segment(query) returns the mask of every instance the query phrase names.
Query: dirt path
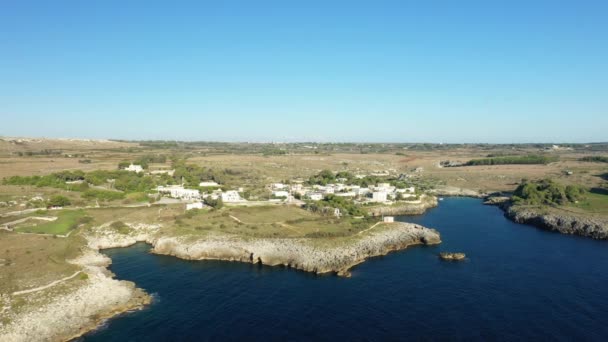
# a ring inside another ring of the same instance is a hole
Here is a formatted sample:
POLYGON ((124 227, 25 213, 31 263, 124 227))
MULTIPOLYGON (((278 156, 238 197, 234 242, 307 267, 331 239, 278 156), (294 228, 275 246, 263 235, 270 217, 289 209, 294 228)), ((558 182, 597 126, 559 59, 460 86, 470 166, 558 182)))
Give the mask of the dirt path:
POLYGON ((361 234, 370 230, 374 228, 378 225, 382 223, 385 223, 381 221, 377 222, 375 224, 368 228, 357 233, 357 234, 361 234))
POLYGON ((25 294, 40 291, 54 286, 63 282, 71 279, 75 277, 79 274, 83 272, 81 271, 77 271, 72 275, 52 282, 46 285, 38 287, 31 289, 13 292, 12 294, 13 296, 25 294))

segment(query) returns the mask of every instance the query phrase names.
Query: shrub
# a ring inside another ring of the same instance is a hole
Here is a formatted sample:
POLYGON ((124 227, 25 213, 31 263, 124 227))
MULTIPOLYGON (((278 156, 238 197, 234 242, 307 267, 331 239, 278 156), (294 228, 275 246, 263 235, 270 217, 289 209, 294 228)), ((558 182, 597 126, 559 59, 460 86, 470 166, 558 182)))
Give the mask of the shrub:
POLYGON ((62 207, 70 205, 71 203, 70 199, 64 196, 60 195, 56 195, 56 196, 51 197, 48 202, 48 206, 53 207, 62 207))

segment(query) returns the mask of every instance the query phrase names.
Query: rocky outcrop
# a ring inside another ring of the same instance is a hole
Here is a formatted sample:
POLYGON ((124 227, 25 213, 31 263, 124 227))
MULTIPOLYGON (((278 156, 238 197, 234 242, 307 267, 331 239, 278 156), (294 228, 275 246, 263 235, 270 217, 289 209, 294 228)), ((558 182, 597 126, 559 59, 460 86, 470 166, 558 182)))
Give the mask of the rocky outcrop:
POLYGON ((150 302, 150 297, 131 282, 113 279, 111 273, 105 268, 112 261, 96 251, 87 249, 83 255, 72 262, 83 267, 83 271, 86 275, 85 283, 66 293, 56 296, 52 296, 50 301, 42 306, 13 317, 9 325, 0 329, 0 341, 61 341, 73 339, 97 327, 103 320, 121 313, 139 308, 150 302))
POLYGON ((201 260, 210 259, 256 263, 272 266, 282 265, 309 272, 320 273, 336 272, 340 275, 348 275, 348 269, 370 257, 384 255, 392 251, 403 249, 410 245, 421 244, 437 244, 441 242, 439 233, 435 230, 409 223, 396 222, 381 225, 360 235, 326 240, 322 238, 246 238, 241 236, 225 234, 211 234, 199 237, 190 235, 176 236, 163 232, 159 225, 129 225, 134 231, 130 234, 120 234, 107 229, 99 229, 87 235, 88 246, 99 249, 129 246, 138 242, 146 242, 153 246, 152 253, 169 255, 188 260, 201 260))
POLYGON ((432 208, 437 206, 438 204, 437 198, 433 196, 423 196, 420 201, 416 202, 398 202, 391 205, 371 207, 367 209, 371 215, 375 216, 390 215, 388 216, 409 215, 419 215, 424 213, 427 209, 432 208))
POLYGON ((452 186, 439 186, 429 192, 437 196, 456 197, 464 197, 483 198, 487 196, 487 194, 474 190, 463 188, 456 187, 452 186))
POLYGON ((442 260, 449 261, 461 261, 465 259, 466 255, 463 253, 462 253, 443 252, 439 254, 439 258, 442 260))
POLYGON ((375 231, 366 232, 364 236, 356 238, 351 237, 331 240, 331 245, 319 245, 315 239, 302 238, 298 239, 277 238, 269 239, 252 239, 246 240, 236 236, 225 236, 209 237, 196 241, 174 237, 161 237, 153 243, 153 252, 158 254, 171 255, 184 259, 193 260, 215 259, 256 263, 273 266, 281 265, 305 271, 317 273, 335 272, 340 275, 349 275, 348 270, 368 258, 387 254, 392 251, 403 249, 410 245, 421 244, 437 244, 441 242, 438 231, 413 224, 400 222, 388 225, 375 231))
POLYGON ((505 210, 505 216, 518 223, 523 223, 533 225, 540 228, 559 232, 565 234, 572 234, 599 239, 608 239, 608 218, 590 217, 579 215, 565 211, 556 210, 546 211, 542 211, 537 208, 518 206, 505 205, 501 207, 505 210))

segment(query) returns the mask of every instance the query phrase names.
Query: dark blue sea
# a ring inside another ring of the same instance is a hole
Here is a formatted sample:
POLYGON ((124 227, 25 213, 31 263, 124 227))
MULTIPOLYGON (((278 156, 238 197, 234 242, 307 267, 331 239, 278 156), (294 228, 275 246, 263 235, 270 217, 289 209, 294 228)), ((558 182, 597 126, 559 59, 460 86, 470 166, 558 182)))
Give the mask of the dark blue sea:
POLYGON ((318 276, 285 268, 216 261, 186 261, 171 257, 148 254, 148 245, 139 244, 132 247, 104 251, 114 260, 111 269, 118 278, 132 281, 155 296, 154 304, 143 310, 126 314, 109 321, 101 328, 83 337, 83 341, 178 341, 223 340, 242 341, 382 341, 386 340, 507 341, 521 340, 536 341, 555 340, 608 341, 608 242, 553 233, 507 221, 497 207, 483 206, 479 199, 447 198, 437 207, 420 216, 401 217, 400 220, 415 222, 440 231, 444 243, 431 247, 415 247, 383 257, 373 258, 353 269, 352 278, 342 278, 332 275, 318 276), (437 256, 440 251, 461 251, 467 254, 466 262, 441 262, 437 256))

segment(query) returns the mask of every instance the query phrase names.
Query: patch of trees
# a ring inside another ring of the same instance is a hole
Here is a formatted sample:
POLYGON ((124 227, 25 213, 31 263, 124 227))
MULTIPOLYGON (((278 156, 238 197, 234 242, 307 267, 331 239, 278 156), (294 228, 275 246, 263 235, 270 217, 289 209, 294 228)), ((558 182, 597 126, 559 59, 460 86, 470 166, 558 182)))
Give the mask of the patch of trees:
POLYGON ((589 162, 595 162, 604 163, 608 163, 608 156, 588 156, 580 158, 580 161, 589 162))
POLYGON ((348 199, 344 197, 336 196, 332 194, 329 194, 322 200, 314 202, 309 202, 304 205, 304 208, 312 212, 319 213, 326 215, 334 215, 334 209, 336 208, 340 210, 341 215, 348 216, 366 216, 367 212, 354 203, 351 199, 348 199))
POLYGON ((262 150, 262 154, 265 156, 282 155, 286 155, 287 153, 287 151, 285 150, 273 148, 273 149, 270 148, 262 150))
POLYGON ((519 164, 547 164, 558 160, 558 156, 534 155, 524 155, 522 156, 505 156, 488 158, 476 159, 471 160, 463 165, 469 166, 482 165, 496 165, 519 164))
POLYGON ((564 205, 570 203, 574 203, 585 198, 587 191, 585 188, 575 185, 564 185, 549 179, 545 179, 537 181, 523 181, 516 189, 512 197, 512 202, 516 204, 535 205, 564 205))
POLYGON ((12 176, 3 180, 3 184, 8 185, 30 185, 40 187, 44 187, 46 186, 64 189, 71 188, 66 182, 80 181, 84 180, 85 172, 78 170, 76 171, 63 171, 43 176, 12 176))
POLYGON ((90 189, 85 191, 82 195, 83 198, 90 199, 96 199, 104 201, 120 200, 125 198, 125 194, 122 192, 113 191, 109 191, 94 189, 90 189))
POLYGON ((118 164, 118 168, 121 169, 127 168, 131 164, 140 165, 144 169, 149 169, 149 164, 154 163, 165 163, 167 159, 166 155, 155 154, 157 155, 149 154, 141 157, 131 162, 129 161, 123 161, 118 164))
POLYGON ((145 192, 154 188, 156 184, 151 177, 131 172, 120 170, 115 171, 97 170, 87 173, 80 170, 74 171, 63 171, 43 176, 12 176, 3 180, 3 184, 8 185, 28 185, 40 187, 49 187, 79 191, 85 191, 89 188, 88 184, 92 184, 98 186, 106 184, 111 180, 115 189, 127 192, 145 192), (66 182, 73 182, 75 181, 83 181, 82 184, 66 184, 66 182))
POLYGON ((19 156, 46 156, 61 155, 63 151, 59 150, 43 149, 45 150, 35 151, 17 152, 15 153, 19 156))

